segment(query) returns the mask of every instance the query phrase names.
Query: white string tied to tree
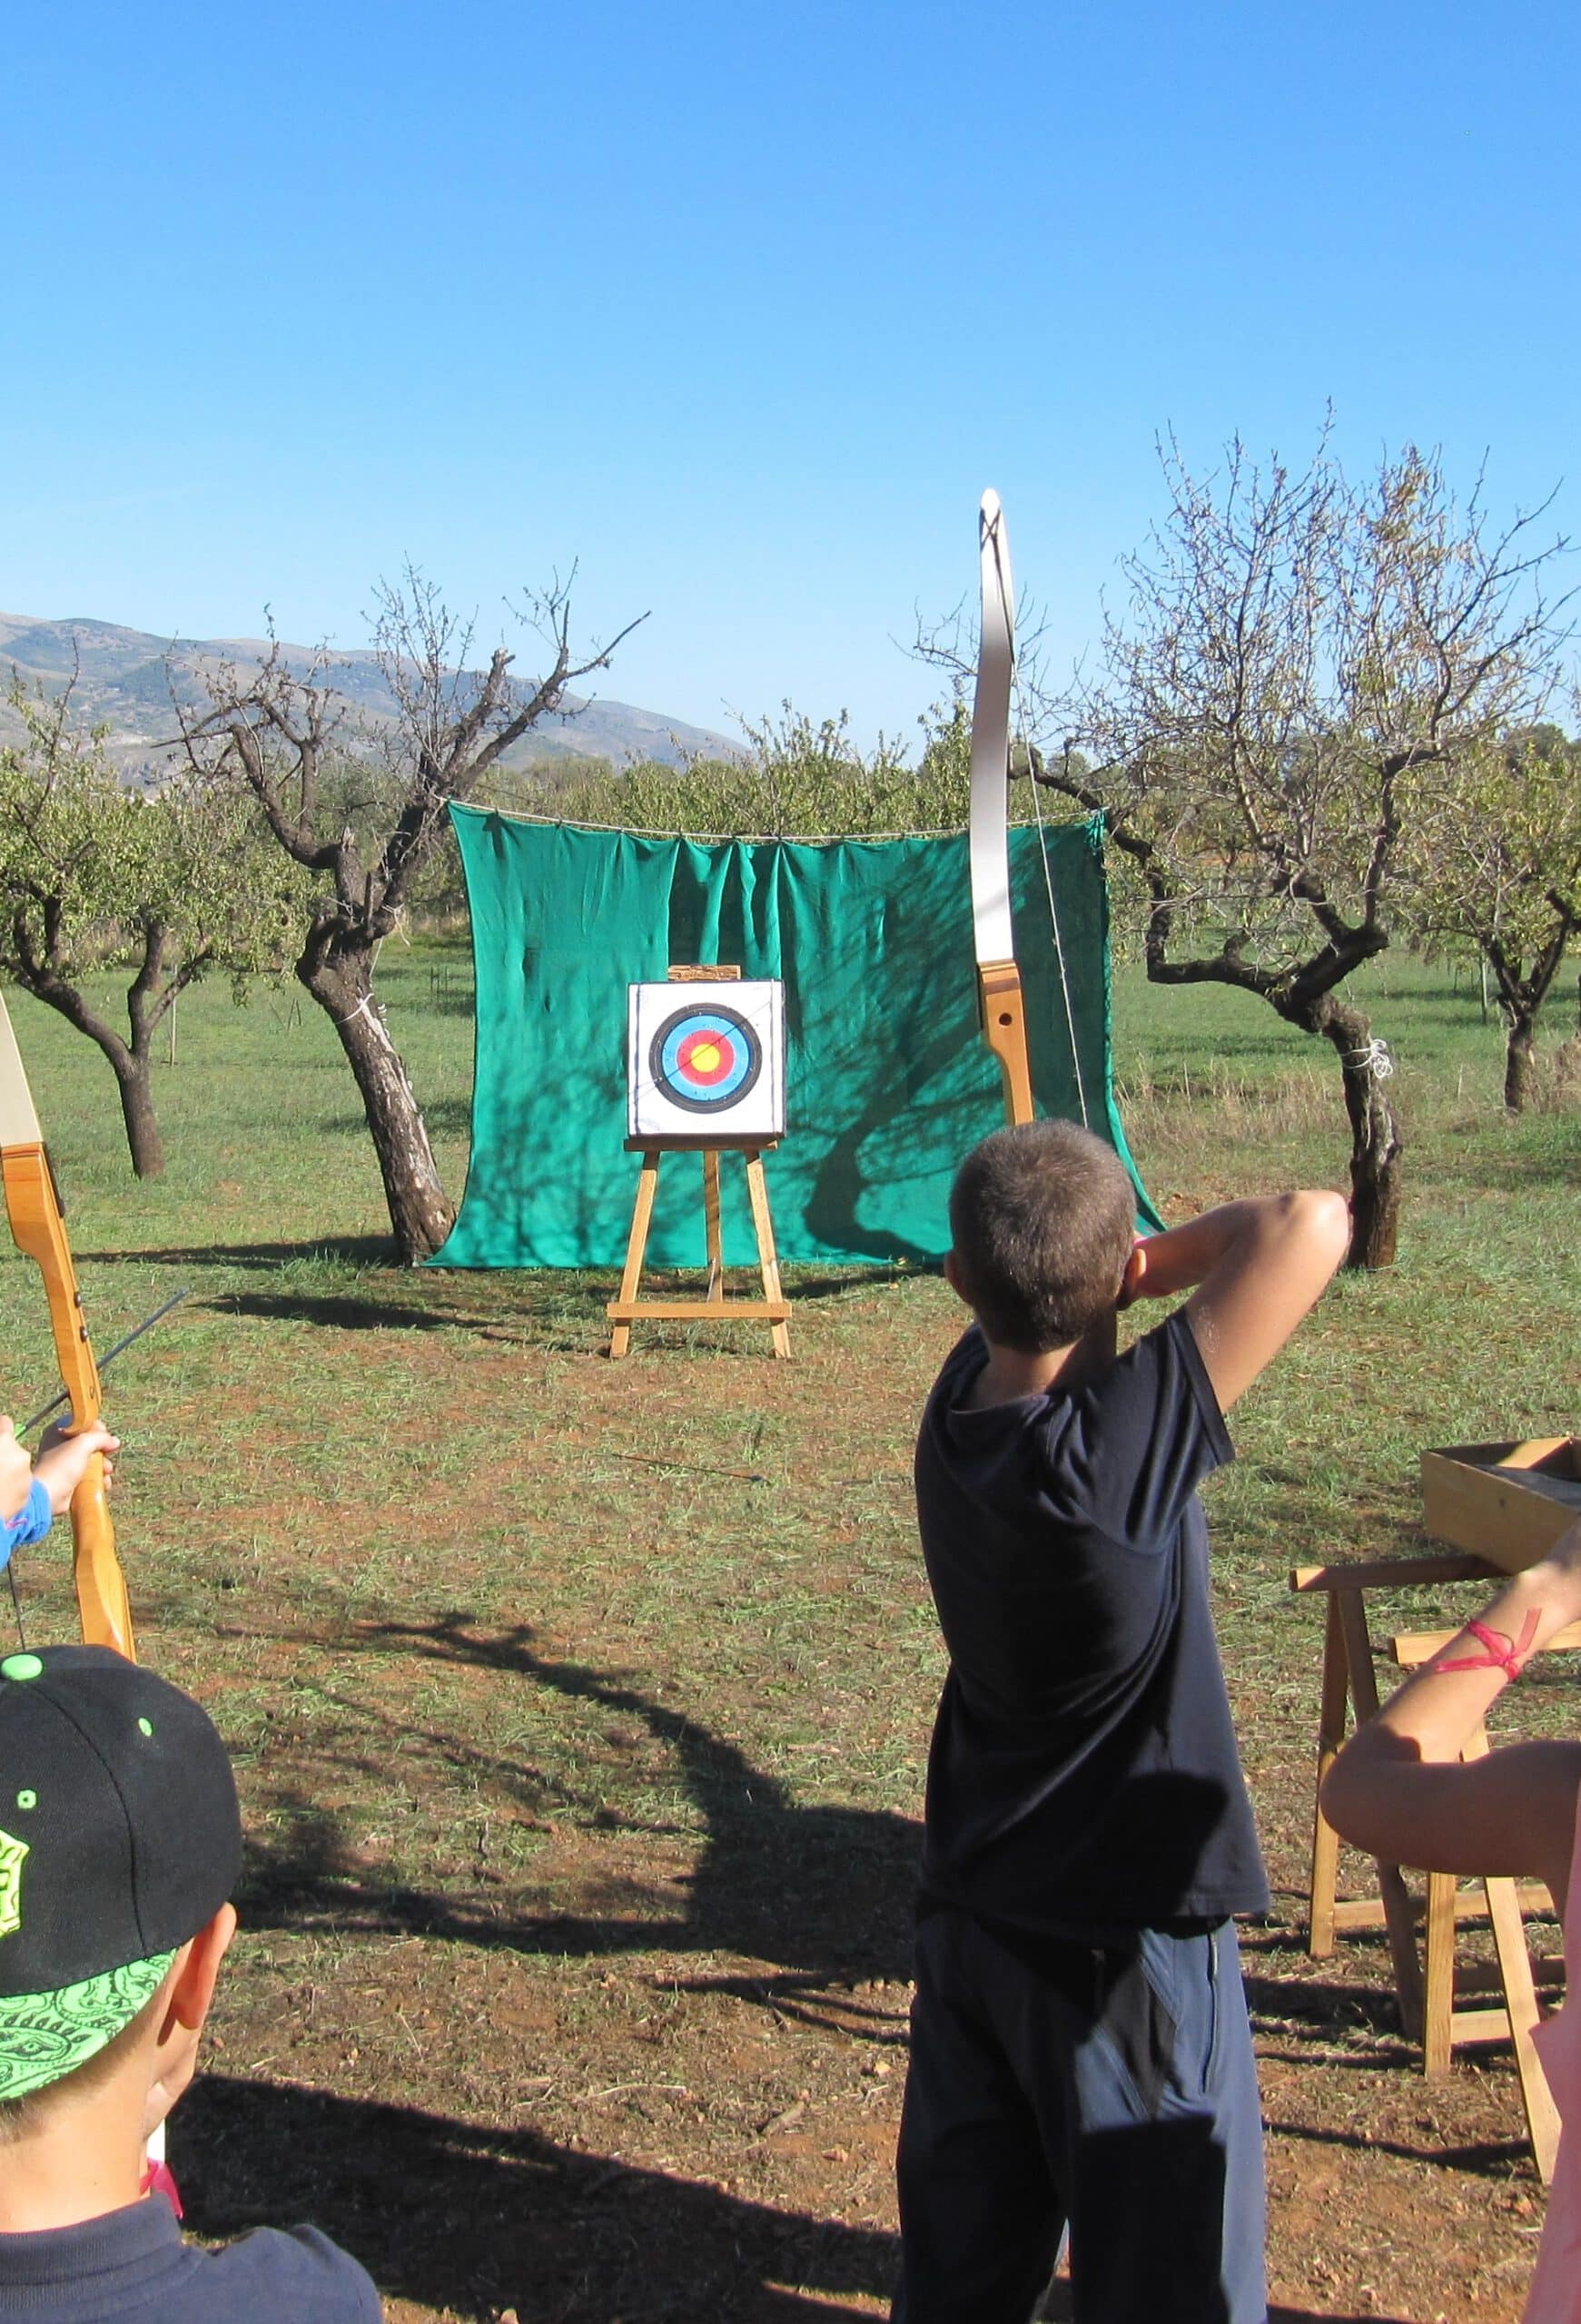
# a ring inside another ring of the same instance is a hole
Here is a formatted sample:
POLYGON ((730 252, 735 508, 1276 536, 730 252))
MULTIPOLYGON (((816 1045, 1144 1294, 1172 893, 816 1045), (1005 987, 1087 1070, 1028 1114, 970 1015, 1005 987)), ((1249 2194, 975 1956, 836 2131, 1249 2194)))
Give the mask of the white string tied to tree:
POLYGON ((1343 1053, 1343 1063, 1349 1068, 1361 1071, 1375 1081, 1383 1081, 1392 1077, 1396 1069, 1396 1064, 1387 1040, 1373 1036, 1361 1047, 1343 1053))

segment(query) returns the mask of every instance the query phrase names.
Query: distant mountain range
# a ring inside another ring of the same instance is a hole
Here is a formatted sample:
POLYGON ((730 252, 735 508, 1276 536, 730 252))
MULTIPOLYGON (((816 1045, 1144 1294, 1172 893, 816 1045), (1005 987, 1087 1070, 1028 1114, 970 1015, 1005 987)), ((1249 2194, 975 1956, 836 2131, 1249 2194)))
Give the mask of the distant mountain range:
MULTIPOLYGON (((226 663, 242 669, 260 664, 271 649, 260 639, 172 640, 90 618, 47 620, 0 613, 0 687, 15 669, 25 682, 55 694, 75 675, 74 702, 85 724, 107 726, 109 754, 126 778, 157 774, 168 762, 178 728, 172 700, 192 707, 205 704, 204 676, 226 663)), ((570 709, 530 730, 503 763, 515 766, 581 755, 608 758, 618 765, 644 759, 676 764, 695 755, 739 756, 741 746, 722 734, 623 703, 568 697, 570 709)), ((347 737, 374 734, 396 716, 396 703, 373 653, 325 651, 316 676, 345 703, 347 737)), ((305 675, 316 657, 309 648, 282 644, 279 651, 292 672, 305 675)), ((0 742, 15 739, 19 722, 0 700, 0 742)), ((523 679, 534 675, 524 655, 523 679)))

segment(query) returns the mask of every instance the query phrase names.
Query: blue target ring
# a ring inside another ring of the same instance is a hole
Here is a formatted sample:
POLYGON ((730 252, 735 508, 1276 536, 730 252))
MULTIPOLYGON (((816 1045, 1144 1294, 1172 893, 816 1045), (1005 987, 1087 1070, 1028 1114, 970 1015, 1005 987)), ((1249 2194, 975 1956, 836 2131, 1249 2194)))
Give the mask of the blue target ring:
POLYGON ((756 1028, 739 1011, 716 1004, 705 1007, 690 1005, 674 1011, 656 1030, 649 1048, 649 1071, 656 1088, 670 1102, 687 1111, 706 1115, 729 1107, 746 1096, 759 1079, 763 1064, 762 1042, 756 1028))

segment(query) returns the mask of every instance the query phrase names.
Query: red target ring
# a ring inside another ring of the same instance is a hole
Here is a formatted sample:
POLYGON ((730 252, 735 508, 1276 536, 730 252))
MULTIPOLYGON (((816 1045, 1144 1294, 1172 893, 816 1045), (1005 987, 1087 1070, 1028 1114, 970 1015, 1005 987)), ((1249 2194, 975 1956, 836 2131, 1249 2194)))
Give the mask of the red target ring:
POLYGON ((681 1109, 701 1114, 719 1111, 746 1097, 756 1084, 764 1066, 763 1049, 758 1031, 743 1013, 721 1003, 679 1008, 661 1023, 649 1044, 648 1063, 655 1088, 681 1109))

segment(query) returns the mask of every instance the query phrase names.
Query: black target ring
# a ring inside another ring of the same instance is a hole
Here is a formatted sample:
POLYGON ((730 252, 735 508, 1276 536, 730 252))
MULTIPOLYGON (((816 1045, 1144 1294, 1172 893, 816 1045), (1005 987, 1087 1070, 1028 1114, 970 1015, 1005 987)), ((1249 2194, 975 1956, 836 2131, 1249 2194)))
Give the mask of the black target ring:
POLYGON ((688 1113, 706 1116, 735 1106, 753 1090, 761 1076, 764 1059, 760 1032, 742 1012, 721 1003, 690 1004, 672 1011, 657 1027, 649 1044, 648 1067, 653 1086, 667 1101, 688 1113))

